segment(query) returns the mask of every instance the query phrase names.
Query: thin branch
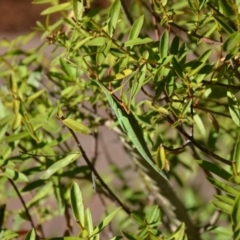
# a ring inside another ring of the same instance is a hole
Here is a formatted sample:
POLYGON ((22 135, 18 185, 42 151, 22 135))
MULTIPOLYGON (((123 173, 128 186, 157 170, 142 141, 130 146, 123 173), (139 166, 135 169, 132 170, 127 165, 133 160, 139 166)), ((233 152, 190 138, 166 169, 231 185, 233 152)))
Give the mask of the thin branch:
MULTIPOLYGON (((225 159, 214 153, 210 150, 206 148, 200 144, 191 136, 180 126, 177 126, 176 129, 189 140, 191 141, 191 145, 192 144, 204 153, 209 156, 212 157, 217 160, 230 166, 232 166, 232 162, 225 159)), ((171 124, 175 123, 174 122, 170 117, 165 115, 165 119, 171 124)))
MULTIPOLYGON (((36 230, 36 228, 30 214, 25 202, 22 196, 17 187, 12 179, 8 178, 8 180, 16 192, 25 210, 27 216, 32 227, 32 228, 36 230)), ((36 238, 39 239, 37 235, 36 234, 36 238)))
MULTIPOLYGON (((76 135, 73 131, 73 130, 68 127, 67 127, 70 132, 72 135, 83 157, 91 171, 92 171, 99 181, 103 187, 107 190, 109 194, 115 202, 119 204, 128 215, 132 214, 131 213, 130 209, 125 206, 120 200, 112 191, 108 186, 103 180, 97 171, 94 166, 89 159, 84 150, 82 147, 82 146, 76 135)), ((63 120, 65 119, 62 115, 61 118, 61 120, 63 120)))

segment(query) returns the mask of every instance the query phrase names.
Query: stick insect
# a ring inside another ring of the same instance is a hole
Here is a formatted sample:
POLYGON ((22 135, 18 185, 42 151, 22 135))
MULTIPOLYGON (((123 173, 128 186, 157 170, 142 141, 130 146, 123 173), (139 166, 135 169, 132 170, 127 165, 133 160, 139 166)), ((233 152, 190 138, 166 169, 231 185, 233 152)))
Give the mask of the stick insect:
POLYGON ((93 82, 97 84, 105 94, 108 101, 117 118, 120 125, 122 129, 129 137, 131 141, 141 155, 154 169, 156 171, 165 179, 168 180, 168 178, 165 172, 160 170, 156 164, 155 164, 150 152, 144 139, 142 130, 133 114, 130 112, 128 113, 124 107, 122 105, 120 100, 113 94, 111 94, 109 90, 102 84, 98 81, 97 80, 93 80, 93 82))

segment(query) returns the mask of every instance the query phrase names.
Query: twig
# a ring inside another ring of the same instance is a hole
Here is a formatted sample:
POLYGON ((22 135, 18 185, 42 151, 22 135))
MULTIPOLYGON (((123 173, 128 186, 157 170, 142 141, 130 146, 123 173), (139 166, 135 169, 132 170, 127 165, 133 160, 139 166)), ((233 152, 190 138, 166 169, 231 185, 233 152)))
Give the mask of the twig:
MULTIPOLYGON (((200 150, 207 155, 212 157, 221 162, 226 164, 230 166, 232 166, 232 162, 225 159, 214 153, 210 150, 206 148, 200 144, 196 141, 195 141, 193 137, 188 134, 181 126, 177 126, 176 129, 189 140, 191 141, 191 145, 192 144, 200 150)), ((175 123, 174 122, 170 117, 165 115, 165 119, 171 124, 175 123)))
MULTIPOLYGON (((72 135, 83 157, 91 171, 92 171, 99 181, 103 187, 107 190, 109 194, 112 198, 116 202, 120 205, 127 214, 130 215, 131 213, 130 209, 127 208, 120 200, 112 191, 108 186, 103 180, 97 171, 94 166, 89 159, 84 150, 82 147, 82 146, 76 135, 73 131, 73 130, 68 127, 67 127, 70 132, 72 135)), ((62 115, 61 118, 61 120, 63 120, 65 119, 62 115)))
MULTIPOLYGON (((25 202, 21 195, 21 194, 18 189, 13 180, 9 178, 8 179, 8 180, 16 192, 25 210, 27 216, 33 229, 37 229, 36 228, 30 214, 25 202)), ((36 238, 39 239, 37 235, 36 234, 36 238)))

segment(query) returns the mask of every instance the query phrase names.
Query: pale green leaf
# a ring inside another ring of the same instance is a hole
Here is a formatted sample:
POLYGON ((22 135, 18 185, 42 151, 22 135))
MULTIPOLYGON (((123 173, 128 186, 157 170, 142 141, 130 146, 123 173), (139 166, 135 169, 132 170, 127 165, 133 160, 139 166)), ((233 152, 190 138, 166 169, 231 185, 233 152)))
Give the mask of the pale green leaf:
POLYGON ((234 123, 239 127, 240 127, 240 109, 239 104, 236 97, 235 96, 232 92, 228 91, 227 92, 228 102, 228 106, 230 114, 234 123))
POLYGON ((63 123, 68 127, 74 131, 79 132, 83 134, 87 134, 87 135, 91 133, 91 130, 87 127, 81 123, 76 121, 72 119, 67 118, 63 120, 63 123))
POLYGON ((115 0, 115 1, 111 6, 108 13, 108 35, 109 33, 110 37, 112 37, 114 32, 115 31, 119 16, 121 5, 121 4, 120 0, 115 0))
POLYGON ((104 219, 99 225, 95 227, 95 228, 90 236, 91 237, 92 237, 97 234, 101 232, 109 223, 115 216, 119 211, 122 208, 119 208, 115 210, 106 217, 104 219))
POLYGON ((124 44, 125 47, 131 47, 137 45, 141 45, 149 43, 153 41, 152 39, 147 37, 148 38, 140 39, 142 38, 137 38, 126 41, 124 44))
POLYGON ((81 191, 77 183, 75 182, 74 182, 71 188, 70 195, 70 199, 73 213, 76 220, 80 223, 82 227, 85 227, 85 220, 84 205, 81 191))
POLYGON ((42 177, 42 179, 48 179, 50 177, 59 170, 65 167, 79 158, 80 154, 78 153, 74 154, 70 154, 64 158, 60 160, 59 160, 50 166, 44 173, 42 177))
POLYGON ((136 39, 139 35, 141 31, 143 25, 144 19, 144 15, 142 15, 133 23, 133 27, 132 25, 128 39, 129 40, 136 39))
POLYGON ((62 3, 55 6, 52 6, 46 9, 42 12, 41 11, 41 15, 46 15, 61 11, 66 10, 67 10, 70 5, 71 5, 70 2, 66 2, 68 3, 62 3))

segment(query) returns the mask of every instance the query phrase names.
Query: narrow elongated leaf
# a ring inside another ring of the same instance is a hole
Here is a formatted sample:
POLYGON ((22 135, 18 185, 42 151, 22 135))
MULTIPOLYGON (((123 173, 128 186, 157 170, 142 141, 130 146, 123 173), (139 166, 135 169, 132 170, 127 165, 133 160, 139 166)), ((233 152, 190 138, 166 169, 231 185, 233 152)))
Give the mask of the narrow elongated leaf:
POLYGON ((70 5, 70 3, 68 2, 66 3, 62 3, 55 6, 50 7, 46 9, 42 12, 41 11, 41 15, 46 15, 50 14, 64 10, 66 10, 70 5))
POLYGON ((89 208, 87 208, 85 212, 85 221, 86 225, 85 227, 89 234, 90 235, 92 234, 93 230, 93 222, 91 213, 89 208))
POLYGON ((226 18, 222 18, 215 14, 215 15, 212 16, 215 18, 215 19, 225 31, 231 34, 235 32, 235 30, 226 22, 226 18))
POLYGON ((149 43, 153 41, 152 39, 147 37, 148 38, 140 39, 142 38, 137 38, 126 41, 124 44, 125 47, 132 47, 136 45, 140 45, 149 43))
POLYGON ((223 48, 225 51, 232 52, 233 50, 238 48, 239 47, 240 37, 240 33, 238 32, 234 32, 234 33, 230 35, 230 36, 225 42, 223 46, 223 48))
POLYGON ((233 208, 232 206, 221 201, 216 200, 212 200, 211 202, 214 206, 218 208, 222 211, 230 215, 232 212, 232 208, 233 208))
POLYGON ((5 141, 9 143, 9 142, 13 142, 24 138, 30 135, 30 133, 28 132, 19 132, 21 133, 10 135, 12 136, 8 136, 2 139, 0 142, 1 143, 5 141))
POLYGON ((128 39, 129 40, 136 39, 139 35, 141 31, 143 25, 144 19, 144 15, 141 15, 133 24, 131 28, 130 33, 128 39))
POLYGON ((240 225, 239 227, 240 219, 240 193, 237 198, 236 197, 235 201, 232 211, 231 217, 233 225, 233 231, 234 233, 240 230, 240 225))
POLYGON ((174 70, 178 76, 182 79, 184 79, 184 72, 179 63, 175 57, 172 58, 172 62, 174 69, 174 70))
POLYGON ((199 115, 197 114, 195 114, 193 118, 195 122, 196 125, 195 125, 199 131, 199 133, 203 136, 201 137, 206 137, 206 132, 205 127, 199 115))
POLYGON ((90 236, 90 238, 101 232, 109 223, 115 216, 119 211, 122 208, 119 208, 115 210, 106 217, 104 219, 99 225, 95 227, 95 228, 90 236))
POLYGON ((22 173, 9 168, 4 168, 2 172, 1 171, 0 176, 3 175, 1 176, 5 176, 15 181, 20 182, 27 182, 29 181, 27 176, 26 175, 22 173))
POLYGON ((73 212, 75 219, 80 223, 82 227, 85 227, 85 218, 84 207, 83 200, 82 196, 81 191, 77 183, 74 182, 71 188, 70 195, 70 199, 73 212))
POLYGON ((239 172, 240 170, 240 134, 239 132, 235 143, 233 155, 233 159, 232 160, 236 162, 237 168, 237 172, 239 172))
POLYGON ((43 89, 41 90, 40 90, 35 93, 29 97, 27 99, 28 102, 30 102, 36 99, 37 98, 47 90, 43 89))
POLYGON ((70 236, 71 237, 60 237, 52 238, 48 238, 48 240, 85 240, 85 238, 78 237, 74 237, 70 236))
POLYGON ((180 36, 176 35, 173 40, 171 44, 170 51, 171 54, 176 55, 178 54, 179 44, 179 37, 180 36))
POLYGON ((114 32, 115 31, 119 16, 121 5, 121 4, 120 0, 115 0, 115 1, 111 6, 108 13, 108 35, 109 33, 110 37, 112 37, 114 32))
POLYGON ((228 204, 229 205, 233 206, 235 202, 235 199, 231 198, 230 196, 218 195, 214 195, 215 198, 223 202, 224 203, 228 204))
POLYGON ((109 40, 108 38, 102 37, 99 37, 95 38, 91 40, 86 43, 87 46, 101 46, 108 42, 109 40))
POLYGON ((229 180, 231 176, 231 174, 224 169, 214 163, 202 160, 196 160, 195 162, 198 164, 204 169, 213 173, 222 178, 226 180, 229 180))
POLYGON ((133 114, 131 113, 127 113, 116 99, 116 97, 113 97, 105 87, 98 81, 93 80, 102 90, 105 94, 110 105, 116 116, 123 131, 128 134, 129 137, 133 144, 137 149, 142 156, 150 165, 156 171, 166 180, 168 180, 166 173, 164 171, 160 171, 156 164, 155 163, 145 141, 142 130, 133 114))
POLYGON ((208 181, 216 187, 221 190, 233 196, 237 196, 239 195, 239 191, 228 185, 222 182, 212 178, 208 178, 207 176, 208 181))
POLYGON ((239 128, 240 126, 240 109, 239 104, 236 97, 235 96, 232 92, 228 91, 227 90, 228 105, 229 111, 233 121, 239 128))
POLYGON ((42 177, 42 179, 48 179, 50 177, 59 170, 65 167, 77 159, 81 155, 78 153, 76 154, 71 154, 64 158, 56 162, 47 169, 44 173, 42 177))
POLYGON ((160 40, 159 47, 159 49, 160 57, 163 58, 167 57, 168 53, 169 39, 169 35, 167 30, 165 30, 160 40))
POLYGON ((83 134, 90 134, 91 132, 91 130, 87 127, 81 123, 76 121, 72 119, 66 118, 68 119, 64 119, 63 122, 65 125, 74 131, 79 132, 83 134))

